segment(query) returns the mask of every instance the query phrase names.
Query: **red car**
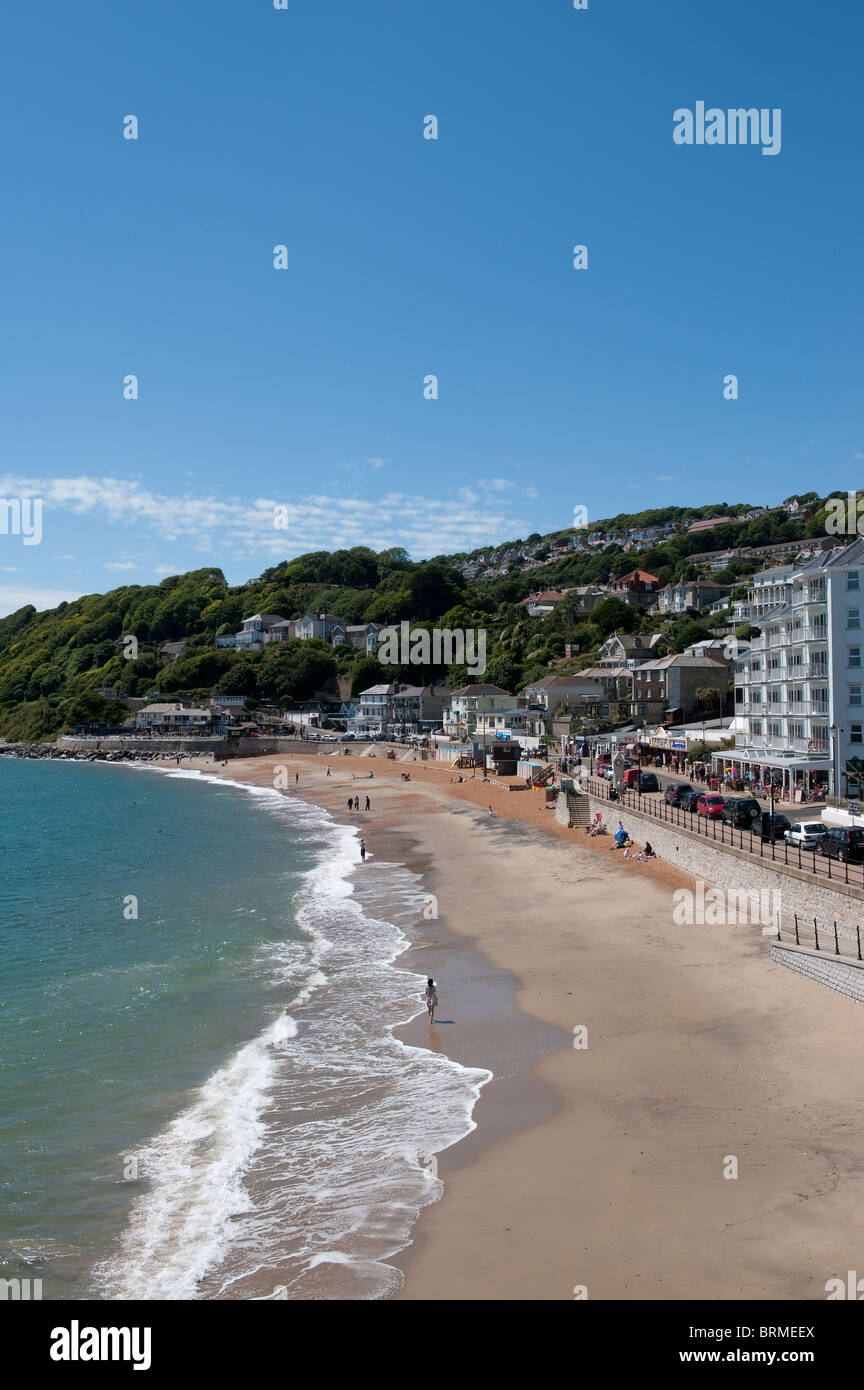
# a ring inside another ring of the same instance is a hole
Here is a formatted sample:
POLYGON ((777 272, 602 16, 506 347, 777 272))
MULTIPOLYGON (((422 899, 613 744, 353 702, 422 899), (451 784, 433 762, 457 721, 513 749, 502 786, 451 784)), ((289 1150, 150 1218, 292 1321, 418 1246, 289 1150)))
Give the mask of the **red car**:
POLYGON ((725 802, 723 797, 715 793, 707 793, 700 796, 697 802, 697 814, 712 819, 720 819, 725 802))

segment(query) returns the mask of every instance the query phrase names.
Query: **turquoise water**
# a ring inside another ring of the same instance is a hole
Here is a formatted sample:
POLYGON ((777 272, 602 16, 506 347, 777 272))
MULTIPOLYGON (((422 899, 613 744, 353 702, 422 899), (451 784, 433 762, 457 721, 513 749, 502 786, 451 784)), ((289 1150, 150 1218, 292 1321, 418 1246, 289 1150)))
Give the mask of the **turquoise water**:
POLYGON ((382 1258, 405 1245, 418 1209, 441 1193, 417 1160, 467 1133, 478 1088, 489 1077, 393 1040, 390 1027, 420 1011, 421 978, 395 965, 422 900, 406 870, 394 865, 369 866, 365 910, 349 881, 357 862, 356 836, 317 809, 268 789, 243 788, 196 776, 105 765, 1 759, 2 861, 0 868, 0 1275, 43 1279, 43 1298, 379 1297, 399 1284, 382 1258), (421 1096, 426 1119, 421 1133, 413 1120, 421 1096))

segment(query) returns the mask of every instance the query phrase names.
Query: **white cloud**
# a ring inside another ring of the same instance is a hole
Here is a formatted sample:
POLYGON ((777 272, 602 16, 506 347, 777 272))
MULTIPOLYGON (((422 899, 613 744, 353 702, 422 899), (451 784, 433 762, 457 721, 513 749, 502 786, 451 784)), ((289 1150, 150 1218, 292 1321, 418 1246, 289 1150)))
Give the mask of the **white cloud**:
POLYGON ((53 557, 54 561, 77 561, 78 557, 73 554, 60 554, 53 557))
POLYGON ((18 572, 18 567, 6 565, 1 567, 2 571, 10 573, 18 572))
POLYGON ((172 495, 152 492, 139 481, 81 476, 35 480, 0 479, 0 488, 27 488, 45 498, 46 509, 64 510, 79 516, 98 516, 112 524, 123 524, 151 532, 165 542, 185 541, 206 552, 231 543, 259 556, 278 558, 311 550, 333 548, 336 537, 346 546, 365 544, 377 550, 400 544, 417 556, 472 549, 489 542, 490 536, 516 535, 524 519, 490 498, 466 511, 464 499, 442 500, 393 492, 382 497, 313 495, 287 501, 274 498, 220 500, 212 496, 172 495), (287 526, 275 529, 276 507, 281 507, 287 526))
POLYGON ((61 590, 6 586, 0 585, 0 617, 8 615, 31 603, 37 610, 52 609, 64 601, 70 602, 80 597, 85 590, 65 591, 61 590))
POLYGON ((864 459, 864 452, 857 452, 852 456, 853 460, 859 460, 864 459))
POLYGON ((664 483, 673 483, 679 481, 677 477, 669 475, 657 475, 656 481, 664 483))
POLYGON ((122 562, 106 562, 103 567, 109 571, 123 571, 136 570, 142 568, 137 563, 130 561, 122 562))

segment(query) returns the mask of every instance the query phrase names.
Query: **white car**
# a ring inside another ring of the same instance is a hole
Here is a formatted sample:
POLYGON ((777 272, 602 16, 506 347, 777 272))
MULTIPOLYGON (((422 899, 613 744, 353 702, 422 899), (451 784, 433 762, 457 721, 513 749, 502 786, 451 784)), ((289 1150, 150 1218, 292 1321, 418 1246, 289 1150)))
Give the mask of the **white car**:
POLYGON ((827 828, 822 821, 813 822, 797 822, 792 824, 789 829, 785 831, 784 838, 789 844, 814 850, 827 833, 827 828))

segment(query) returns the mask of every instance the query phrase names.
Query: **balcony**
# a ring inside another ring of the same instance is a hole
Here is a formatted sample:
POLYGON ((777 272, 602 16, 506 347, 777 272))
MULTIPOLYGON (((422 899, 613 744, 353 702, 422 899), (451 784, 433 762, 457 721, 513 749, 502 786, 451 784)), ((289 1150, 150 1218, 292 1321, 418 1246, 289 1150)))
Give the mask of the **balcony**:
POLYGON ((775 716, 808 718, 814 716, 827 716, 829 709, 827 701, 801 700, 786 700, 759 702, 754 701, 768 718, 775 716))
POLYGON ((829 743, 815 738, 801 738, 797 737, 789 740, 789 744, 795 752, 816 757, 828 757, 830 753, 829 743))

